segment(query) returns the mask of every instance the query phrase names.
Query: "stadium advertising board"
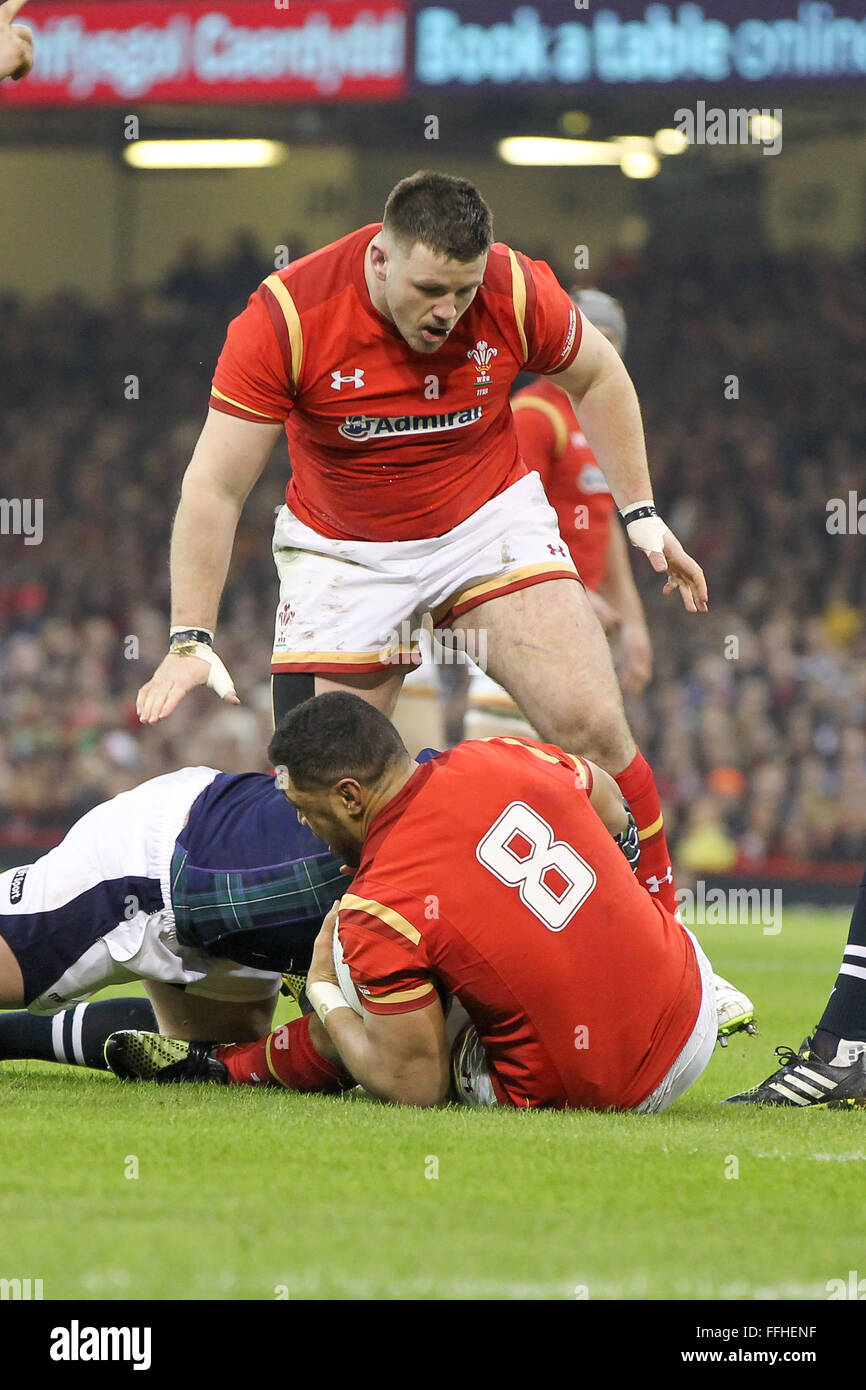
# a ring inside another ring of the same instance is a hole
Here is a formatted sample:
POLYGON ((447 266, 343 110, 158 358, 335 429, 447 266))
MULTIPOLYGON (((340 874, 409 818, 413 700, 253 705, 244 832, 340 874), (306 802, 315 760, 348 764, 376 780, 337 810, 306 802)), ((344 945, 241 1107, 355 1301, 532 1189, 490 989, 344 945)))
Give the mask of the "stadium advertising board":
POLYGON ((591 0, 575 3, 573 11, 561 3, 498 3, 494 0, 452 0, 451 4, 418 5, 415 30, 415 81, 423 87, 476 86, 598 85, 839 80, 866 80, 866 17, 861 0, 725 0, 725 4, 640 4, 591 0))
POLYGON ((235 0, 201 3, 130 0, 98 0, 87 4, 35 3, 24 15, 35 36, 35 65, 26 82, 4 84, 2 100, 15 105, 105 105, 144 102, 244 103, 390 99, 404 93, 407 75, 408 7, 404 0, 346 0, 334 5, 301 0, 266 7, 235 0))
POLYGON ((529 87, 561 88, 708 83, 863 81, 866 77, 866 23, 862 0, 728 0, 724 3, 647 3, 643 0, 534 0, 454 0, 433 5, 416 0, 278 0, 268 6, 242 0, 95 0, 91 3, 46 0, 29 8, 25 18, 35 34, 36 65, 27 81, 0 88, 0 102, 15 105, 110 105, 130 102, 287 103, 399 99, 411 90, 529 87))

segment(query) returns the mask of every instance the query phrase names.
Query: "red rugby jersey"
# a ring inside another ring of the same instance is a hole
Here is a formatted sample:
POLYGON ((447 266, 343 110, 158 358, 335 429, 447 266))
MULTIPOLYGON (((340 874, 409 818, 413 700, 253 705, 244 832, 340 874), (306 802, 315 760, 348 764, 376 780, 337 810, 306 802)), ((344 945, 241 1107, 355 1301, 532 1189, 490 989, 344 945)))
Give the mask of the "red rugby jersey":
POLYGON ((371 825, 359 870, 341 904, 338 924, 346 962, 365 1007, 375 1013, 404 1013, 430 1004, 437 982, 459 997, 475 1025, 487 1054, 498 1099, 519 1106, 630 1108, 645 1099, 664 1077, 687 1041, 699 1012, 702 987, 697 959, 684 929, 636 880, 620 850, 590 805, 582 763, 554 747, 523 738, 465 742, 422 765, 371 825))
POLYGON ((512 403, 521 456, 528 469, 538 471, 548 497, 558 516, 560 532, 587 588, 596 590, 604 578, 611 526, 616 508, 602 471, 582 432, 567 392, 550 380, 540 379, 515 394, 512 403))
POLYGON ((581 317, 545 262, 534 262, 498 242, 491 248, 482 285, 442 346, 431 355, 412 350, 391 322, 374 309, 364 277, 365 249, 382 224, 371 224, 269 276, 252 295, 245 310, 231 322, 213 380, 211 407, 250 421, 285 421, 293 475, 285 496, 292 512, 319 533, 334 538, 385 541, 437 537, 458 524, 527 471, 521 461, 509 401, 510 388, 518 372, 556 373, 571 363, 580 345, 581 317))

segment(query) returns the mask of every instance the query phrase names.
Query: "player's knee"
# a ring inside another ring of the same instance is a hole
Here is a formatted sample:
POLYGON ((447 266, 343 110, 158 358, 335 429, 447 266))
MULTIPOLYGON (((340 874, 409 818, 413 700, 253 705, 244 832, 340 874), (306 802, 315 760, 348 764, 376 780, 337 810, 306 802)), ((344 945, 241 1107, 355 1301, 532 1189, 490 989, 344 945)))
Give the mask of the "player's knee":
POLYGON ((614 768, 618 770, 630 760, 630 749, 633 753, 633 740, 626 721, 621 711, 596 707, 578 712, 569 711, 567 716, 562 718, 555 733, 547 735, 548 739, 568 751, 579 753, 607 770, 614 768))

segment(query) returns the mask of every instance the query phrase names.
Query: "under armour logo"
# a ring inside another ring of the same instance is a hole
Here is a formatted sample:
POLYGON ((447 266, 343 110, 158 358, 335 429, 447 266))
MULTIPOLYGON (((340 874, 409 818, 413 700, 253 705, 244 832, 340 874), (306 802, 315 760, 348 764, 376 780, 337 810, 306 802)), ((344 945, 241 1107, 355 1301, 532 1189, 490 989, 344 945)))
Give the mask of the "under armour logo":
POLYGON ((332 371, 331 376, 331 388, 337 391, 341 390, 343 384, 353 384, 356 389, 364 386, 364 369, 355 369, 350 375, 343 375, 337 370, 332 371))
POLYGON ((666 873, 661 878, 656 875, 648 876, 644 881, 647 888, 653 893, 659 893, 662 883, 673 883, 673 878, 672 865, 667 866, 666 873))
POLYGON ((558 554, 567 559, 567 550, 561 545, 555 547, 549 543, 547 547, 552 556, 558 554))

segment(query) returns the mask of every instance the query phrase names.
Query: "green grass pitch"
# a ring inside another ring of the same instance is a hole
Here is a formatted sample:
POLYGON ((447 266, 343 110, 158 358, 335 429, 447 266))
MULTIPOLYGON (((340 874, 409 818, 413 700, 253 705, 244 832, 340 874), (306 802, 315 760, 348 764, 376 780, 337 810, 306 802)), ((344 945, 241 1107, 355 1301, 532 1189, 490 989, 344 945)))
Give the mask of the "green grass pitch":
POLYGON ((736 1039, 671 1111, 660 1116, 387 1108, 355 1093, 338 1100, 247 1088, 123 1086, 102 1074, 48 1064, 7 1063, 0 1066, 0 1277, 42 1278, 45 1299, 654 1299, 827 1299, 827 1281, 866 1271, 866 1113, 720 1108, 719 1099, 768 1075, 777 1043, 797 1045, 824 1008, 848 929, 845 914, 787 912, 779 935, 764 935, 760 926, 706 927, 698 932, 717 969, 751 993, 759 1009, 760 1037, 736 1039))

